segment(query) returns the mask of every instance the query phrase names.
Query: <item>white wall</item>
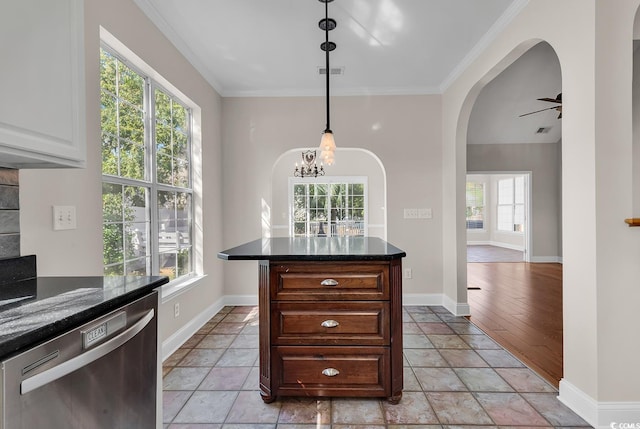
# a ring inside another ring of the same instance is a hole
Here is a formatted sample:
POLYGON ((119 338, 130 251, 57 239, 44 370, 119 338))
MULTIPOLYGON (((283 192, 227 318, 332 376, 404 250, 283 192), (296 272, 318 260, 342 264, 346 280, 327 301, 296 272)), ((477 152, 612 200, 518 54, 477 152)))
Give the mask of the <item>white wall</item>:
POLYGON ((610 2, 595 0, 538 0, 527 3, 525 8, 443 95, 444 215, 444 235, 455 241, 455 245, 444 244, 444 290, 453 300, 466 300, 466 273, 464 261, 464 191, 467 125, 473 102, 482 86, 501 71, 524 51, 540 40, 545 40, 556 50, 562 70, 563 94, 562 178, 563 214, 563 259, 564 377, 560 385, 560 399, 579 411, 591 424, 606 426, 625 417, 640 422, 640 369, 636 361, 640 353, 640 342, 630 341, 626 327, 637 325, 637 304, 640 300, 640 263, 639 232, 626 227, 623 220, 631 212, 632 190, 631 86, 633 21, 640 0, 624 0, 610 2))
MULTIPOLYGON (((387 240, 408 253, 402 265, 413 269, 413 278, 404 280, 404 294, 415 294, 424 299, 442 292, 441 211, 442 186, 441 181, 441 111, 440 96, 364 96, 360 97, 333 97, 331 101, 332 113, 331 122, 338 148, 366 148, 380 159, 386 172, 387 186, 387 240), (433 209, 433 219, 403 219, 403 208, 422 208, 433 209)), ((230 221, 225 224, 224 241, 226 249, 261 236, 261 207, 263 199, 271 208, 277 200, 272 193, 286 193, 288 189, 271 189, 272 167, 283 153, 293 148, 317 147, 325 122, 324 97, 277 98, 228 98, 223 101, 224 134, 223 169, 226 186, 224 192, 224 217, 230 221)), ((226 295, 256 296, 257 264, 250 262, 228 262, 225 268, 226 295)), ((335 166, 338 170, 343 162, 338 149, 335 166)), ((272 216, 278 216, 279 210, 272 210, 272 216)))
POLYGON ((39 276, 102 275, 102 225, 99 78, 99 25, 106 29, 200 107, 202 118, 202 169, 198 169, 195 179, 198 186, 202 186, 203 198, 197 203, 201 212, 206 212, 201 229, 202 240, 198 247, 202 257, 199 270, 208 276, 176 297, 181 302, 181 317, 173 319, 173 302, 166 302, 160 307, 159 322, 161 339, 165 340, 187 325, 191 319, 219 301, 222 296, 222 263, 215 258, 221 247, 221 191, 220 156, 221 98, 177 51, 130 0, 114 0, 107 2, 85 2, 85 37, 87 133, 87 169, 20 170, 20 181, 22 254, 36 254, 39 276), (72 205, 77 207, 77 229, 68 231, 52 231, 52 205, 72 205))

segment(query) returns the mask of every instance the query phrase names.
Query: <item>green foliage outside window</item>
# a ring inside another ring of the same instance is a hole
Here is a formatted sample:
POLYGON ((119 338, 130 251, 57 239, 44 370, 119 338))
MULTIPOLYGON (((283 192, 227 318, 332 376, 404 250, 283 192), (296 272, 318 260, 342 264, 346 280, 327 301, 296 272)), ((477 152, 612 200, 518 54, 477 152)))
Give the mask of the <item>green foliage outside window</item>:
POLYGON ((100 49, 102 165, 103 181, 103 260, 106 275, 155 274, 168 275, 171 279, 192 272, 192 219, 189 122, 191 117, 188 109, 155 85, 149 101, 145 101, 148 86, 147 80, 105 49, 100 49), (152 233, 157 235, 158 267, 152 270, 152 233), (155 209, 158 224, 151 230, 151 211, 155 209), (149 113, 146 109, 153 111, 151 128, 147 127, 149 113))
POLYGON ((293 185, 293 205, 292 228, 294 236, 356 235, 364 235, 365 207, 365 185, 361 183, 298 183, 293 185))

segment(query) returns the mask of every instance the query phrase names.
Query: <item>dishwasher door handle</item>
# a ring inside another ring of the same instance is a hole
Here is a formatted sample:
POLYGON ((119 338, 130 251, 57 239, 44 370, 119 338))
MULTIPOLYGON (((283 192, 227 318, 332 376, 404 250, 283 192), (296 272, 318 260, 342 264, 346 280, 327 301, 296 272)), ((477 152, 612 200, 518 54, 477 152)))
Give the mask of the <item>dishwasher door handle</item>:
POLYGON ((40 373, 23 380, 21 384, 21 394, 23 395, 58 379, 97 360, 123 345, 133 338, 146 327, 153 318, 155 313, 153 308, 137 322, 129 328, 111 339, 94 348, 40 373))

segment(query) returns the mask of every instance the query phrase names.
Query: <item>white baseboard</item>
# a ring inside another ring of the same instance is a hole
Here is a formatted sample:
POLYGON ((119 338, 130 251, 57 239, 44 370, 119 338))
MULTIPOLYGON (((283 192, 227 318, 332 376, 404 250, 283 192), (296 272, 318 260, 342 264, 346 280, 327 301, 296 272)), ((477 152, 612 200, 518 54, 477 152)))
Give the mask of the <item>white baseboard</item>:
POLYGON ((225 305, 231 306, 258 306, 258 295, 227 295, 223 298, 225 305))
POLYGON ((640 402, 598 402, 568 381, 561 379, 559 385, 559 394, 558 399, 575 412, 596 429, 627 429, 640 427, 640 402))
POLYGON ((558 399, 575 412, 591 425, 597 428, 597 401, 596 401, 588 395, 583 392, 571 383, 564 379, 561 379, 559 383, 559 394, 558 399))
POLYGON ((439 306, 443 305, 443 294, 402 294, 402 305, 414 306, 435 305, 439 306))
POLYGON ((640 428, 640 402, 600 402, 598 405, 598 427, 602 429, 616 427, 613 429, 636 428, 640 428), (612 424, 616 422, 616 426, 612 424))
POLYGON ((452 300, 443 294, 403 294, 402 299, 404 305, 412 306, 421 305, 434 305, 443 306, 453 314, 457 316, 465 316, 470 315, 470 306, 466 303, 457 303, 452 300))
POLYGON ((162 362, 169 357, 200 329, 206 323, 225 306, 225 298, 223 297, 214 303, 188 322, 181 328, 164 341, 162 343, 162 362))
POLYGON ((491 246, 505 248, 518 251, 524 251, 524 247, 512 244, 502 242, 490 241, 467 241, 467 245, 471 246, 480 245, 489 245, 491 246))
POLYGON ((562 263, 562 257, 556 256, 533 256, 529 259, 531 263, 562 263))

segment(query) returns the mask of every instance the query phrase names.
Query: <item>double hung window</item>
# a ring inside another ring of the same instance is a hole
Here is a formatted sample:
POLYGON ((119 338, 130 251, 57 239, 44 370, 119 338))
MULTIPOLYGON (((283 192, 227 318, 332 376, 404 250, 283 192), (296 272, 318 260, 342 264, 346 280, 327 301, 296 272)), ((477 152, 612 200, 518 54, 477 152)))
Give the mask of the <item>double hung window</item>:
POLYGON ((191 110, 180 100, 151 78, 136 70, 109 48, 103 45, 100 52, 101 119, 102 151, 103 253, 105 275, 166 275, 173 279, 193 273, 193 202, 191 140, 191 110))
POLYGON ((498 183, 497 229, 501 231, 517 232, 520 233, 524 232, 525 218, 525 180, 524 175, 510 178, 500 179, 498 183))
POLYGON ((485 188, 484 183, 470 182, 466 182, 466 228, 469 230, 484 230, 485 205, 485 188))

